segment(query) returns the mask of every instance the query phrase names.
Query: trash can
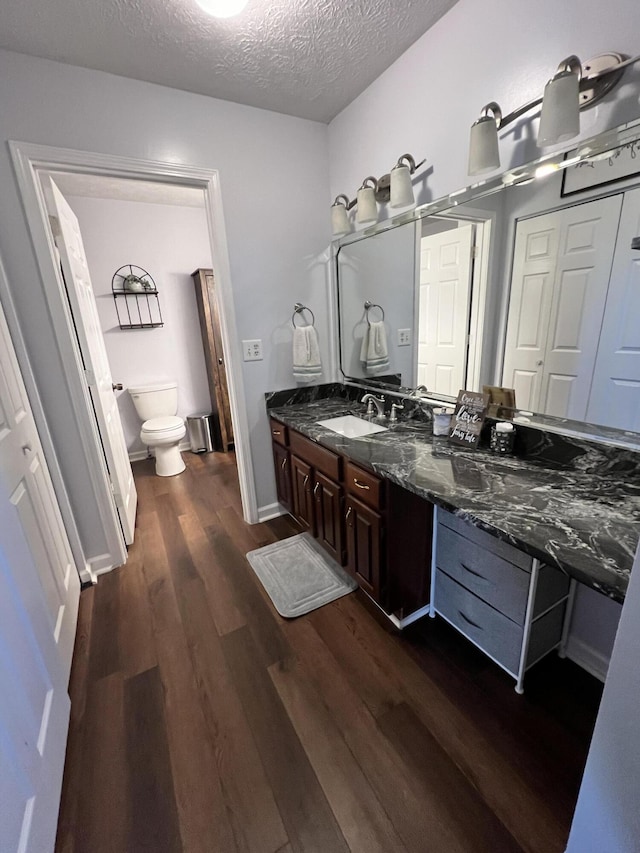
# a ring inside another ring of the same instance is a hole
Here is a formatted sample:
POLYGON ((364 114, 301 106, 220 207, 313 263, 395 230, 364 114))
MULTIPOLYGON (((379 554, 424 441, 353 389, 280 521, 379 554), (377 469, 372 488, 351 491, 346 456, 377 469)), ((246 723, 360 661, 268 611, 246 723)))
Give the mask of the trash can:
POLYGON ((187 423, 188 435, 191 447, 191 451, 195 453, 210 452, 214 449, 212 434, 212 413, 209 412, 205 413, 195 413, 187 417, 187 423))

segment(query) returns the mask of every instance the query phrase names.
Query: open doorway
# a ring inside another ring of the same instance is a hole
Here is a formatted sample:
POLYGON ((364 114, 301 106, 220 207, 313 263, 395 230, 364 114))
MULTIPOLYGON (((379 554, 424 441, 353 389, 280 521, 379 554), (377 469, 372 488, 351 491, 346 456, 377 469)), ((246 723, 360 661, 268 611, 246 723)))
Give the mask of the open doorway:
MULTIPOLYGON (((94 181, 117 178, 139 186, 155 182, 164 193, 171 193, 173 188, 196 191, 205 199, 199 211, 207 235, 210 254, 194 261, 193 268, 185 270, 188 277, 197 269, 211 269, 215 277, 219 298, 221 335, 227 371, 229 407, 232 418, 244 519, 251 523, 258 519, 245 407, 238 402, 244 399, 239 354, 231 331, 235 326, 226 243, 217 173, 169 164, 147 163, 125 159, 25 144, 11 143, 14 161, 44 285, 45 297, 50 306, 53 328, 68 361, 67 391, 73 399, 76 421, 81 424, 87 441, 84 456, 91 473, 96 502, 100 507, 99 524, 109 539, 108 554, 99 554, 99 565, 91 564, 90 578, 122 563, 126 557, 122 533, 113 504, 113 490, 96 426, 81 356, 74 338, 74 318, 70 316, 63 287, 56 266, 55 248, 50 234, 45 196, 40 181, 41 173, 56 173, 60 182, 65 174, 71 180, 94 181)), ((122 403, 126 421, 132 426, 132 413, 126 396, 122 403)), ((101 307, 110 303, 113 311, 113 297, 100 298, 101 307)), ((185 409, 195 405, 195 400, 185 400, 185 409)), ((202 351, 200 331, 194 337, 202 351)), ((86 200, 81 203, 88 207, 90 196, 77 196, 86 200)), ((190 289, 193 295, 194 285, 192 279, 190 289)), ((121 379, 114 377, 116 386, 121 379)))

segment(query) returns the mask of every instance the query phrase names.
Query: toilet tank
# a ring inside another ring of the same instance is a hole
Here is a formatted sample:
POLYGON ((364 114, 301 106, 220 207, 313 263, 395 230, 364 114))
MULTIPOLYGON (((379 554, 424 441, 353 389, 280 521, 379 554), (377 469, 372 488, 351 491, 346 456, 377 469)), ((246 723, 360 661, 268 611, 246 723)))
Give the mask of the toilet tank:
POLYGON ((138 415, 143 422, 154 418, 166 416, 175 416, 177 412, 178 397, 177 392, 177 382, 168 382, 163 384, 129 387, 128 390, 138 415))

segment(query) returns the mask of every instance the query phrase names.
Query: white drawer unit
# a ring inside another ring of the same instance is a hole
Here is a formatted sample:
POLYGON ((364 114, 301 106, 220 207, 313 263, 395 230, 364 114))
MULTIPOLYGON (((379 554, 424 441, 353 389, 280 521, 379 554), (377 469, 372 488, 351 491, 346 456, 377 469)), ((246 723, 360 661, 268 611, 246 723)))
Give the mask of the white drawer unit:
POLYGON ((562 643, 566 608, 570 587, 569 578, 560 570, 543 563, 438 507, 434 547, 433 612, 439 614, 516 679, 516 691, 522 694, 524 675, 527 669, 562 643))

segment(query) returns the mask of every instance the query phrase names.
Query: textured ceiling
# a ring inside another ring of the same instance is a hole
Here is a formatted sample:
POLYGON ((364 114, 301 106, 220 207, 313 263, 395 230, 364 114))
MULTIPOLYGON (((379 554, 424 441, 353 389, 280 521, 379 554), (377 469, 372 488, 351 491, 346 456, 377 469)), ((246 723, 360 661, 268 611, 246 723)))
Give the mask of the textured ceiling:
POLYGON ((297 116, 328 122, 361 92, 457 1, 453 0, 252 0, 238 17, 223 20, 210 17, 192 0, 6 0, 0 3, 0 47, 297 116))

